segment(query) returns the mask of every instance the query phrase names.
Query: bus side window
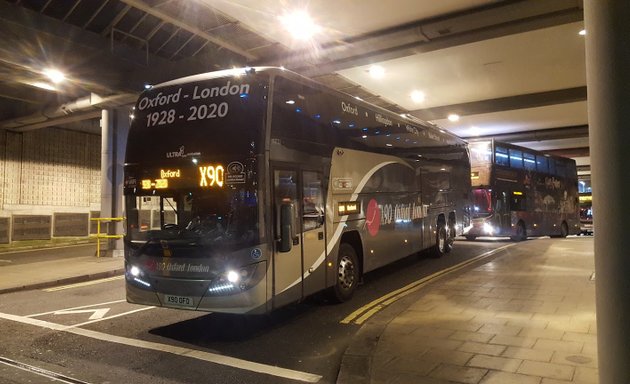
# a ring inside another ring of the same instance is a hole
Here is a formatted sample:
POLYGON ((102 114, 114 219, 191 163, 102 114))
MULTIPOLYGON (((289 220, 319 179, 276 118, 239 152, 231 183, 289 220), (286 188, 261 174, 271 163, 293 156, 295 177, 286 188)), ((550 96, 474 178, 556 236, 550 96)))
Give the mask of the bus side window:
POLYGON ((291 236, 294 236, 298 230, 296 226, 298 222, 298 218, 297 189, 297 172, 285 170, 274 170, 274 177, 275 204, 276 208, 276 236, 278 239, 281 235, 282 228, 280 227, 281 211, 281 206, 291 206, 292 216, 291 224, 292 230, 291 236))
POLYGON ((513 192, 511 196, 510 205, 510 210, 513 211, 525 211, 526 209, 526 197, 524 193, 519 192, 517 193, 513 192))
POLYGON ((303 171, 303 231, 311 230, 321 227, 324 221, 324 210, 322 186, 322 178, 319 172, 303 171))

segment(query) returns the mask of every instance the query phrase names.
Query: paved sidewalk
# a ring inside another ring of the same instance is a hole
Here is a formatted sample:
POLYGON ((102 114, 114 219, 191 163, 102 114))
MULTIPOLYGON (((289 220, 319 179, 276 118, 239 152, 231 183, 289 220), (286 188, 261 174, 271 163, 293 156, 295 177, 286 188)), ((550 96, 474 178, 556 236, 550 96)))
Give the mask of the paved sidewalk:
POLYGON ((344 356, 337 383, 394 383, 435 384, 457 383, 478 384, 577 384, 598 383, 595 312, 595 295, 593 237, 571 237, 566 239, 540 239, 523 242, 507 249, 492 261, 452 279, 436 283, 407 297, 368 321, 357 334, 344 356))
POLYGON ((96 257, 93 250, 85 251, 85 256, 81 255, 74 257, 64 257, 60 256, 69 247, 58 247, 60 248, 41 249, 36 251, 46 253, 45 257, 40 257, 34 262, 15 262, 21 255, 13 253, 0 253, 0 294, 29 289, 39 289, 56 285, 68 284, 119 275, 124 272, 124 257, 96 257))

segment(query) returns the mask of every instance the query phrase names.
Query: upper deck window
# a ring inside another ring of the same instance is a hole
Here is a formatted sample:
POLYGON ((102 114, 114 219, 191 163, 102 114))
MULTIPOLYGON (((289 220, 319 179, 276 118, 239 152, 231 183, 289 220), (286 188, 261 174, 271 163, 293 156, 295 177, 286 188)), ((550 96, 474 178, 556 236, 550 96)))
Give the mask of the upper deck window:
POLYGON ((536 170, 536 156, 530 153, 524 152, 523 155, 523 164, 525 169, 532 170, 536 170))
POLYGON ((536 158, 536 168, 538 172, 547 173, 548 173, 548 159, 546 156, 542 155, 537 155, 536 158))
POLYGON ((509 161, 510 167, 520 169, 524 168, 523 167, 523 156, 522 151, 514 149, 509 149, 509 161))
POLYGON ((549 158, 548 161, 548 173, 552 175, 554 175, 556 174, 556 170, 555 161, 551 158, 549 158))
POLYGON ((495 151, 495 162, 498 166, 499 165, 509 166, 509 161, 508 150, 505 148, 496 146, 495 151))

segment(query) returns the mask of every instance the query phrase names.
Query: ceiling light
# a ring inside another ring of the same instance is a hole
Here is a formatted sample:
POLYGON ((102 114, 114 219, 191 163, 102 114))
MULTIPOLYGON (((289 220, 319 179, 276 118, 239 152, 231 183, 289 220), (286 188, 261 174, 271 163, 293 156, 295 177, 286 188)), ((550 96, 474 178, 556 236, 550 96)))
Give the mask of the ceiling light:
POLYGON ((279 18, 281 23, 290 34, 297 40, 307 40, 313 37, 320 29, 306 12, 302 10, 298 10, 291 13, 286 13, 279 18))
POLYGON ((61 82, 65 80, 65 75, 60 71, 56 69, 50 68, 43 70, 43 74, 49 78, 52 82, 56 84, 61 82))
POLYGON ((584 36, 586 35, 586 31, 587 30, 583 29, 579 31, 579 35, 584 36))
POLYGON ((449 114, 448 116, 448 120, 452 122, 456 122, 459 121, 460 117, 459 115, 455 114, 449 114))
POLYGON ((372 77, 376 79, 381 79, 384 77, 385 73, 385 69, 382 67, 378 65, 372 65, 369 69, 368 71, 371 76, 372 77))
POLYGON ((417 103, 421 103, 425 101, 426 96, 423 91, 413 90, 410 96, 413 102, 417 103))

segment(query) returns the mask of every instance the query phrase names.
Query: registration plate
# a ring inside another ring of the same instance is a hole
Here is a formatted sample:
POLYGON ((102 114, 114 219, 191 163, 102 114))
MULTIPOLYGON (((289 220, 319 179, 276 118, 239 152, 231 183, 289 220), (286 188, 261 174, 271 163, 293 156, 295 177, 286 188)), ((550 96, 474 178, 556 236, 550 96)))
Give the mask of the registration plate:
POLYGON ((194 302, 192 297, 183 296, 169 295, 165 295, 165 302, 167 305, 171 305, 188 307, 192 307, 194 306, 194 302))

